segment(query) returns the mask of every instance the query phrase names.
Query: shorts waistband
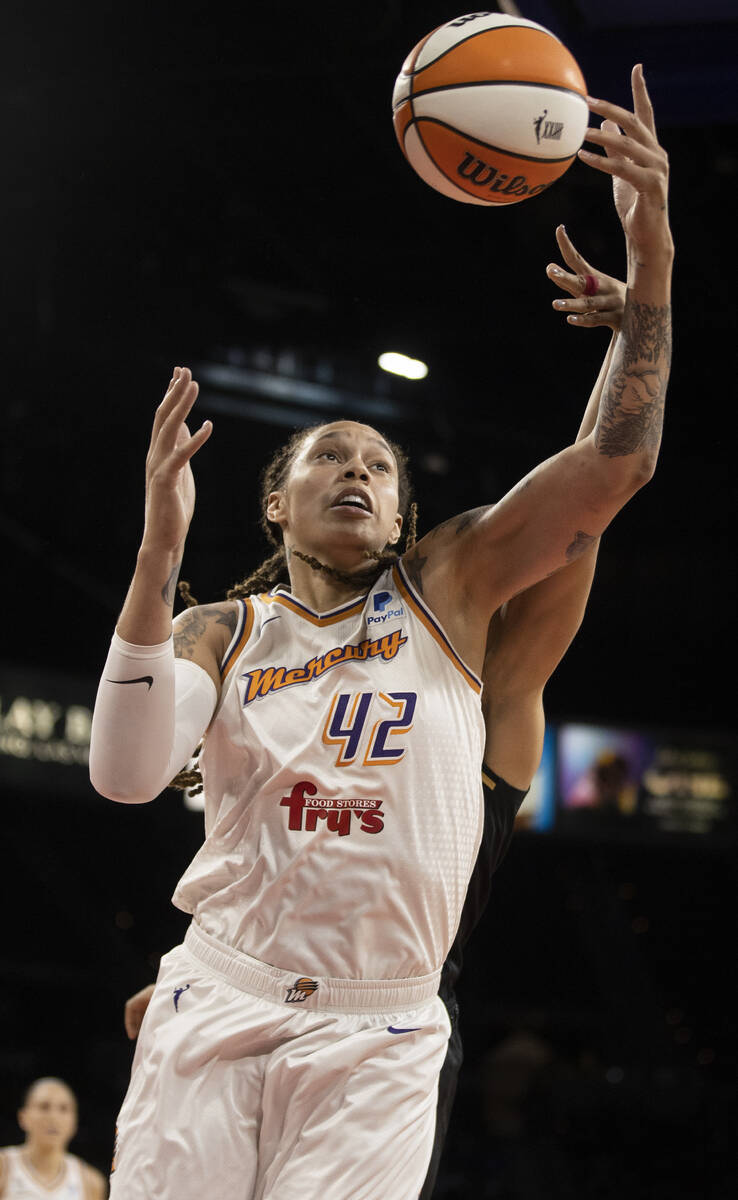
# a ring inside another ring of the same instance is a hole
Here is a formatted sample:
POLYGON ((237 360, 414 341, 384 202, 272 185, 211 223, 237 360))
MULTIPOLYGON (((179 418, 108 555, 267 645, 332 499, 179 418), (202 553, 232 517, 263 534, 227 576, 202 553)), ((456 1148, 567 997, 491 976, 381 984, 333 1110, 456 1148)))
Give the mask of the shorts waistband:
POLYGON ((185 947, 202 965, 231 985, 251 994, 261 995, 278 1003, 313 1010, 331 1009, 349 1012, 406 1010, 427 1002, 439 993, 440 970, 424 976, 387 980, 351 980, 317 976, 307 976, 273 967, 222 943, 193 922, 188 928, 184 941, 185 947))

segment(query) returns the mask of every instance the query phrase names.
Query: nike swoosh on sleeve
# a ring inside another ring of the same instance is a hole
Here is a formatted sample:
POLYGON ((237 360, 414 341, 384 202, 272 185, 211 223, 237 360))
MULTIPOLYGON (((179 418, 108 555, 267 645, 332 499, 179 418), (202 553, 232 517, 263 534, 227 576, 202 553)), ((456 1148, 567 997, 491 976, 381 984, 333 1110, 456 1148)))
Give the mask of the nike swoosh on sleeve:
POLYGON ((143 682, 148 685, 148 690, 150 690, 153 684, 153 677, 149 675, 133 679, 121 680, 116 680, 108 679, 105 681, 117 684, 127 684, 143 682))

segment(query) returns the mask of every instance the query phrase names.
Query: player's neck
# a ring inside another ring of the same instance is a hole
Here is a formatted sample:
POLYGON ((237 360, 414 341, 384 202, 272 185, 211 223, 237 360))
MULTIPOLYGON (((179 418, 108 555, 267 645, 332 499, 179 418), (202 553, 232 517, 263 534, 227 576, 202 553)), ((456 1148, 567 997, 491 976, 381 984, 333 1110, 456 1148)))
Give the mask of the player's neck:
POLYGON ((51 1182, 61 1173, 65 1156, 65 1148, 56 1146, 49 1147, 26 1143, 22 1148, 22 1156, 25 1162, 32 1168, 33 1172, 46 1182, 51 1182))
MULTIPOLYGON (((352 598, 364 595, 370 590, 371 583, 367 580, 367 572, 371 580, 371 562, 363 558, 356 565, 356 579, 343 581, 335 578, 300 559, 295 554, 289 554, 288 559, 291 593, 314 612, 327 612, 338 607, 352 598)), ((340 570, 347 571, 347 566, 341 565, 340 570)))

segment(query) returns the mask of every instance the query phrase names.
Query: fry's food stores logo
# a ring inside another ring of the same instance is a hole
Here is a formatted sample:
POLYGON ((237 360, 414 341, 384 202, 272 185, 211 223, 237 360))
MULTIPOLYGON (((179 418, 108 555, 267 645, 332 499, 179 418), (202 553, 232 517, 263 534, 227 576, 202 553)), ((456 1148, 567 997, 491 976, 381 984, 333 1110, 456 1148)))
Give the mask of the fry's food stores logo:
POLYGON ((355 798, 337 798, 333 799, 318 797, 318 787, 310 781, 300 781, 293 786, 290 794, 281 798, 280 805, 289 809, 288 829, 292 831, 316 832, 319 820, 324 820, 328 829, 342 837, 352 832, 352 812, 359 823, 359 829, 365 833, 376 834, 384 828, 384 815, 381 809, 381 799, 355 798))

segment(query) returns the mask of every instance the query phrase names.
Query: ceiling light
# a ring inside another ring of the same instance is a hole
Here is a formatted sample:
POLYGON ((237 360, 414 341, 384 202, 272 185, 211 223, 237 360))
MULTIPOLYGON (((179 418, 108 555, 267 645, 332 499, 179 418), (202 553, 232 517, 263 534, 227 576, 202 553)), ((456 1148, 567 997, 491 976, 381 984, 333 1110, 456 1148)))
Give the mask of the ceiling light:
POLYGON ((409 357, 403 354, 394 352, 385 352, 378 357, 378 365, 385 371, 410 379, 417 380, 425 378, 428 373, 428 366, 421 361, 409 357))

